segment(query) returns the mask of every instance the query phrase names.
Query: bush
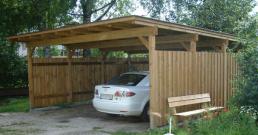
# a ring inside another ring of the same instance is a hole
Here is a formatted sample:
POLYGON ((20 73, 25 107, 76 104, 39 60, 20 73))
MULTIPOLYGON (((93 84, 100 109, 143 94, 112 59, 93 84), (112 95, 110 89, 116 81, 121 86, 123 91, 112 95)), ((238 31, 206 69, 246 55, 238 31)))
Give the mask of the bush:
POLYGON ((239 64, 240 73, 237 77, 236 80, 236 94, 233 100, 233 103, 240 108, 242 106, 250 106, 253 108, 257 111, 258 111, 258 63, 258 49, 257 42, 255 39, 255 41, 247 43, 247 48, 242 51, 238 53, 237 59, 239 64))
POLYGON ((256 135, 258 132, 258 128, 255 123, 255 120, 249 115, 245 113, 239 113, 241 112, 237 109, 233 109, 229 112, 225 113, 223 113, 219 116, 211 120, 201 120, 193 124, 191 128, 191 134, 194 135, 256 135))
POLYGON ((23 87, 27 87, 28 82, 27 75, 27 70, 26 59, 23 57, 18 56, 17 51, 17 46, 9 43, 7 41, 0 38, 0 64, 1 62, 0 69, 0 88, 12 88, 23 87))

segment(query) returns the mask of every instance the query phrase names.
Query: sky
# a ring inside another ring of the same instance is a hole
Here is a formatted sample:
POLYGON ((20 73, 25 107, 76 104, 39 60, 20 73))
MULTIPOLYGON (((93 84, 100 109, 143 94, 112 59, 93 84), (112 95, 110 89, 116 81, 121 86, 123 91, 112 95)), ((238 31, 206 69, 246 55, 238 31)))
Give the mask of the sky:
POLYGON ((255 13, 257 13, 258 11, 258 0, 256 0, 256 6, 253 11, 255 13))

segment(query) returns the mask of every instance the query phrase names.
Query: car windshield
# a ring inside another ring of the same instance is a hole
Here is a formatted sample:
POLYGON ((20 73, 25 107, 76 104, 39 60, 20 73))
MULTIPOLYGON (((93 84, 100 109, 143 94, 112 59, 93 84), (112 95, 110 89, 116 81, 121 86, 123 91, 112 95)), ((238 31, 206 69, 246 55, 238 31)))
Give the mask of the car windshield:
POLYGON ((117 76, 115 77, 110 80, 107 84, 112 85, 122 85, 131 86, 135 86, 147 75, 135 74, 123 74, 119 76, 117 76))

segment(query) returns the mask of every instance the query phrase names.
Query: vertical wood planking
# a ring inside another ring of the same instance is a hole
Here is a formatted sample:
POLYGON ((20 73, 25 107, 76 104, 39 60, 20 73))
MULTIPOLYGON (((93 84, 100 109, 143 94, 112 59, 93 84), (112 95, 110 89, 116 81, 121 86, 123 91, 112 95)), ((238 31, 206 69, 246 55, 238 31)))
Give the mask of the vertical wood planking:
MULTIPOLYGON (((168 112, 167 97, 195 94, 207 92, 211 93, 212 99, 212 104, 217 105, 224 105, 225 101, 224 97, 224 76, 223 71, 225 67, 223 53, 199 52, 195 53, 187 52, 159 51, 155 50, 149 53, 154 53, 154 57, 150 56, 150 64, 146 63, 146 59, 136 59, 132 58, 131 63, 133 65, 138 69, 145 69, 151 68, 151 84, 152 84, 150 93, 151 99, 151 118, 153 126, 162 125, 166 123, 166 116, 168 112), (196 59, 193 61, 193 56, 196 59)), ((69 60, 60 58, 56 59, 46 59, 34 58, 32 65, 34 93, 34 107, 40 107, 63 103, 66 103, 69 95, 67 93, 69 89, 67 85, 68 61, 69 60)), ((79 101, 88 100, 92 98, 94 90, 94 86, 97 84, 102 83, 102 76, 105 75, 104 80, 106 81, 118 74, 128 71, 128 68, 126 59, 118 59, 110 58, 106 59, 105 64, 104 73, 101 64, 101 58, 74 58, 71 60, 72 66, 72 79, 73 101, 79 101)), ((232 55, 227 53, 227 87, 226 89, 227 93, 227 99, 233 95, 233 85, 229 79, 233 79, 235 73, 237 73, 237 65, 232 55)), ((186 110, 190 107, 185 107, 180 110, 186 110)))
MULTIPOLYGON (((224 88, 225 83, 227 86, 230 85, 230 79, 234 79, 231 76, 237 72, 230 69, 235 66, 234 64, 229 62, 225 63, 225 58, 223 53, 205 52, 198 52, 194 53, 190 52, 159 51, 157 51, 157 74, 158 78, 157 91, 160 93, 156 93, 155 102, 156 104, 155 109, 161 109, 157 112, 161 113, 162 117, 160 118, 161 122, 159 126, 163 125, 167 123, 166 116, 168 113, 167 99, 168 97, 175 96, 180 96, 194 94, 206 93, 210 93, 212 97, 212 105, 219 105, 223 106, 232 95, 232 87, 228 87, 224 88), (227 72, 224 70, 227 63, 227 72), (226 72, 227 77, 224 76, 226 72), (225 95, 228 98, 224 98, 225 95), (226 83, 225 79, 226 78, 226 83)), ((179 108, 179 112, 193 107, 195 106, 188 106, 186 107, 179 108)), ((227 58, 231 56, 230 54, 227 54, 227 58)))
MULTIPOLYGON (((68 75, 69 71, 68 62, 67 58, 33 58, 32 68, 33 76, 33 81, 30 81, 34 87, 30 93, 31 95, 34 94, 34 97, 31 101, 34 107, 43 107, 48 106, 65 103, 69 102, 69 92, 72 92, 73 95, 72 100, 74 102, 83 101, 92 99, 94 90, 94 86, 102 83, 102 79, 101 58, 75 58, 71 59, 71 86, 68 85, 69 77, 68 75)), ((114 76, 127 71, 127 66, 122 62, 126 59, 118 59, 117 61, 113 59, 106 60, 104 71, 104 76, 108 75, 108 77, 103 79, 106 81, 114 76)), ((148 70, 148 63, 145 63, 146 59, 141 59, 138 61, 132 58, 132 65, 138 69, 140 67, 144 67, 145 70, 148 70)))

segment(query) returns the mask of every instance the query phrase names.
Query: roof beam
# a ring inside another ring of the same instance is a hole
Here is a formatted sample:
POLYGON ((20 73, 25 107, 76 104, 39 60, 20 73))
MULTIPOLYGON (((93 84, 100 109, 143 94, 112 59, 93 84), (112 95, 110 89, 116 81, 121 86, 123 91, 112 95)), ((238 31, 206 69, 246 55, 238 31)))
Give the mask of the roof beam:
POLYGON ((149 44, 147 39, 143 37, 138 37, 138 38, 143 45, 148 49, 149 48, 148 45, 149 44))
MULTIPOLYGON (((110 41, 96 42, 86 43, 70 44, 66 45, 69 46, 72 48, 79 48, 83 49, 96 48, 112 48, 117 47, 140 46, 144 45, 146 43, 148 43, 148 40, 144 38, 142 41, 141 41, 138 36, 137 38, 130 39, 116 40, 110 41)), ((157 41, 156 42, 157 45, 162 44, 171 44, 172 47, 173 45, 173 43, 188 42, 194 41, 198 40, 198 35, 190 34, 182 34, 180 35, 176 35, 170 36, 172 35, 167 36, 163 36, 159 37, 156 38, 157 41)), ((145 45, 146 48, 149 47, 145 45)), ((141 38, 143 38, 142 36, 141 38)))
POLYGON ((110 40, 120 39, 131 38, 140 36, 157 35, 157 28, 153 27, 144 27, 140 28, 136 28, 123 30, 119 30, 107 32, 103 32, 94 34, 80 35, 69 37, 65 37, 54 39, 49 39, 37 41, 30 42, 29 45, 34 47, 39 46, 44 46, 62 44, 62 45, 71 44, 85 42, 101 41, 110 40))
POLYGON ((105 48, 99 50, 106 52, 111 51, 132 51, 147 52, 148 51, 146 47, 142 46, 135 46, 133 47, 121 47, 109 48, 105 48))
POLYGON ((195 34, 211 37, 216 38, 225 39, 235 41, 237 41, 237 39, 233 36, 229 34, 220 32, 218 32, 206 29, 193 27, 185 25, 176 24, 167 22, 160 21, 158 20, 148 19, 141 17, 137 17, 135 22, 133 23, 140 25, 151 26, 155 26, 159 28, 170 30, 195 34))

